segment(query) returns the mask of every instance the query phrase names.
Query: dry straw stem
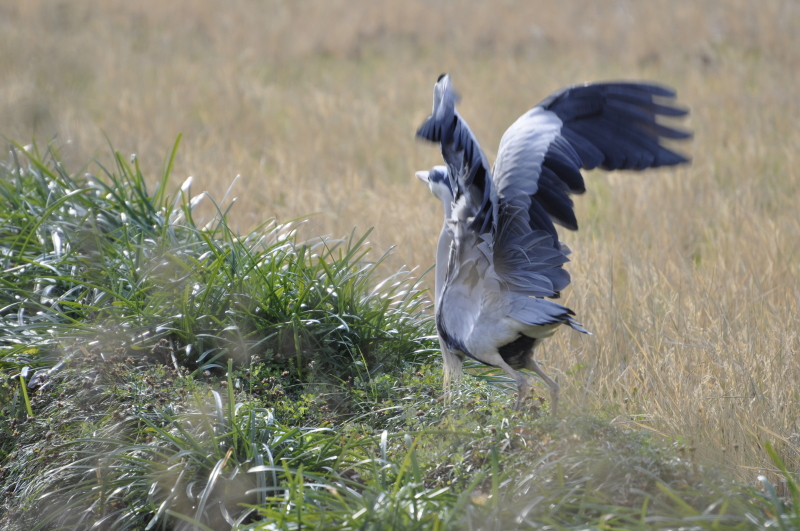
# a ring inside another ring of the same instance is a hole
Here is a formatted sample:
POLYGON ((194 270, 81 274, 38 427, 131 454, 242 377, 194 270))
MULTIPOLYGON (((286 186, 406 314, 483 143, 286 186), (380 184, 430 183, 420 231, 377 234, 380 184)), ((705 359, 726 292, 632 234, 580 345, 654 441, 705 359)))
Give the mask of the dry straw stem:
POLYGON ((0 133, 18 140, 56 137, 67 159, 82 163, 86 156, 106 153, 104 131, 119 151, 138 153, 146 174, 156 175, 164 153, 180 132, 186 137, 174 174, 194 177, 217 198, 236 174, 242 174, 237 222, 244 231, 273 215, 283 220, 316 211, 314 233, 346 234, 355 225, 376 227, 372 243, 381 251, 396 243, 395 263, 430 266, 441 220, 438 205, 412 177, 440 160, 434 148, 414 142, 413 132, 429 111, 431 86, 439 73, 449 71, 465 97, 460 108, 491 158, 504 128, 539 99, 563 85, 599 79, 650 79, 672 85, 692 111, 694 165, 675 170, 635 174, 589 174, 587 194, 576 199, 581 232, 563 235, 574 251, 571 267, 574 283, 564 299, 595 335, 589 339, 561 332, 542 354, 550 372, 559 375, 568 408, 607 408, 668 435, 694 442, 700 455, 746 474, 768 464, 757 441, 772 439, 793 468, 797 468, 800 363, 798 333, 798 169, 800 105, 800 5, 791 0, 604 2, 565 0, 557 2, 293 1, 91 1, 76 3, 24 0, 0 4, 0 133))

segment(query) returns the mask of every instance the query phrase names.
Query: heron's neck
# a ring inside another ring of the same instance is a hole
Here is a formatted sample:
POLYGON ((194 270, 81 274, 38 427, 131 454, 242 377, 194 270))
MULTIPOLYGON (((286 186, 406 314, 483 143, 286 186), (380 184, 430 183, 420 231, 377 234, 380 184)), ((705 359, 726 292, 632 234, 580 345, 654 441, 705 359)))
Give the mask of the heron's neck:
POLYGON ((447 222, 452 212, 452 201, 448 199, 442 201, 444 214, 443 226, 438 241, 435 268, 435 294, 434 303, 437 308, 438 304, 444 285, 448 262, 450 246, 452 239, 447 228, 447 222))
POLYGON ((452 213, 452 199, 450 198, 446 198, 442 200, 442 202, 444 213, 444 218, 445 222, 449 219, 452 213))

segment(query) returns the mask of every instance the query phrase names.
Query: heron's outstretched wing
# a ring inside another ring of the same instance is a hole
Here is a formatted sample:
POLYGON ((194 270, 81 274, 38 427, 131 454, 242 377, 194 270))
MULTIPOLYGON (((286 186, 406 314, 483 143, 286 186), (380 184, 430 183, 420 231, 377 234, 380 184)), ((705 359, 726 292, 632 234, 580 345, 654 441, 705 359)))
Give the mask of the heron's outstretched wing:
POLYGON ((481 232, 489 230, 491 226, 491 212, 490 201, 492 194, 491 172, 487 159, 473 133, 454 107, 459 98, 452 85, 449 75, 443 74, 437 81, 434 88, 433 112, 417 131, 417 136, 426 140, 439 143, 448 172, 455 201, 461 201, 462 207, 470 210, 471 227, 481 232))
POLYGON ((493 180, 499 204, 507 203, 526 209, 532 229, 547 230, 557 242, 557 236, 551 220, 572 230, 578 227, 570 194, 585 192, 584 182, 580 170, 600 167, 607 170, 624 169, 638 170, 687 162, 689 158, 661 144, 662 139, 684 139, 690 137, 689 133, 659 123, 660 117, 681 117, 688 112, 667 102, 676 96, 672 90, 653 84, 616 82, 567 87, 551 95, 518 119, 506 132, 501 141, 493 173, 493 180), (665 103, 656 102, 659 97, 665 103))

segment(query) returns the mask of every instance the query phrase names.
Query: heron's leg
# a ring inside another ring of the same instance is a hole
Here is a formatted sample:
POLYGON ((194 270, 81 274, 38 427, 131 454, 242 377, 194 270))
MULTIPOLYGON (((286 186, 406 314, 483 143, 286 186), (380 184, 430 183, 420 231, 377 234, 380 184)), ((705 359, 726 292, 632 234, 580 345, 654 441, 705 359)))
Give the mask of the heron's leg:
POLYGON ((513 369, 504 361, 501 359, 495 363, 504 370, 516 381, 518 389, 518 394, 514 409, 517 412, 520 408, 522 403, 527 397, 531 390, 531 386, 527 378, 521 373, 513 369))
POLYGON ((558 403, 559 399, 560 387, 558 383, 553 380, 545 373, 534 359, 531 351, 531 354, 527 361, 525 368, 534 372, 543 379, 550 391, 551 395, 551 409, 553 417, 557 416, 558 403))

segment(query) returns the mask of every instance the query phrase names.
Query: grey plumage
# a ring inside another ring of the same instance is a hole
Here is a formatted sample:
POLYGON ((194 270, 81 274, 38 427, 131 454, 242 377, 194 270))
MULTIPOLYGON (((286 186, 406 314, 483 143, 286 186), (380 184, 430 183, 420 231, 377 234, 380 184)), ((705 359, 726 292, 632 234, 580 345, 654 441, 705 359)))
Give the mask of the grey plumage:
POLYGON ((441 75, 435 86, 432 114, 418 130, 418 137, 439 143, 445 164, 416 174, 442 202, 445 218, 437 249, 435 301, 437 329, 443 354, 446 393, 452 380, 459 377, 464 356, 505 369, 517 382, 519 392, 515 408, 519 408, 530 387, 519 369, 533 370, 550 388, 553 414, 557 411, 559 387, 533 360, 534 348, 562 324, 587 334, 569 309, 546 298, 555 298, 570 282, 569 274, 563 268, 570 250, 559 241, 554 222, 575 231, 578 227, 570 195, 585 192, 581 168, 640 169, 687 162, 688 158, 660 144, 661 138, 686 139, 690 134, 660 123, 659 116, 680 117, 688 111, 665 103, 675 92, 657 85, 641 83, 601 83, 565 88, 553 94, 515 121, 502 137, 493 171, 471 130, 454 107, 459 100, 448 75, 441 75))

